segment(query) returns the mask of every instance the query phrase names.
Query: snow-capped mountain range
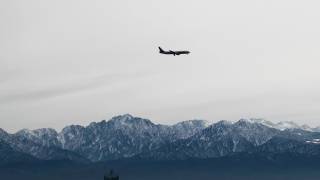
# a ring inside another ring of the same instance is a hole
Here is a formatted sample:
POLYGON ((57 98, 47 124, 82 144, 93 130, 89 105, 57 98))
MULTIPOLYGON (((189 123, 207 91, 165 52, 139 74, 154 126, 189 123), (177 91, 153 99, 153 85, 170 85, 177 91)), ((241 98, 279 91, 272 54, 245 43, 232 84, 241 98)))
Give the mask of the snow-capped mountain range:
POLYGON ((24 157, 21 159, 28 159, 32 158, 44 160, 57 160, 66 159, 74 161, 97 161, 112 160, 126 158, 170 159, 204 158, 219 157, 229 155, 240 152, 261 152, 276 153, 281 152, 302 153, 308 153, 308 155, 320 155, 320 135, 319 128, 312 128, 306 125, 300 126, 292 122, 283 122, 275 123, 262 119, 241 119, 235 122, 225 121, 221 121, 211 124, 203 120, 194 120, 184 121, 170 126, 168 125, 155 124, 149 120, 127 114, 116 116, 108 121, 95 122, 91 123, 87 126, 73 125, 63 128, 61 132, 57 132, 53 129, 47 128, 32 130, 23 129, 11 135, 0 128, 0 158, 4 158, 2 152, 9 152, 10 157, 24 157))
POLYGON ((250 122, 255 123, 259 123, 272 128, 278 129, 284 131, 282 130, 291 129, 300 129, 313 132, 320 132, 320 127, 311 128, 311 127, 305 124, 301 126, 291 121, 283 121, 276 123, 271 122, 264 119, 260 119, 252 118, 247 120, 250 122))

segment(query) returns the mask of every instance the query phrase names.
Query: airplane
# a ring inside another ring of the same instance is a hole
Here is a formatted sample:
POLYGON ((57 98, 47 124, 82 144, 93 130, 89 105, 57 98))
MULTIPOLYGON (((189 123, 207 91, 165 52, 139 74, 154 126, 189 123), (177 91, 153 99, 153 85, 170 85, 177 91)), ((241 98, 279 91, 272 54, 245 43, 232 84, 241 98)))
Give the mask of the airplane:
POLYGON ((171 54, 175 56, 176 55, 184 54, 188 54, 191 52, 189 51, 174 51, 170 50, 168 51, 164 51, 161 47, 157 47, 159 48, 159 53, 163 54, 167 54, 171 55, 171 54))

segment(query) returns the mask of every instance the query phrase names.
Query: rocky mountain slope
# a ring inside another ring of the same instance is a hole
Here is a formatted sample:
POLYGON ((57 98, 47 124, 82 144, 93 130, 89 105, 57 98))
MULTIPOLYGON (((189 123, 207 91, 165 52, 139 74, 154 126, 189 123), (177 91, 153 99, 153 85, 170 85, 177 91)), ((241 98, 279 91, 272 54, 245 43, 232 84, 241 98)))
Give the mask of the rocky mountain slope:
POLYGON ((125 158, 162 159, 167 159, 209 158, 227 156, 231 154, 244 152, 275 153, 282 153, 289 152, 316 156, 320 155, 320 133, 313 128, 306 126, 300 126, 292 122, 286 122, 274 123, 261 119, 241 119, 236 122, 220 121, 210 125, 206 121, 200 120, 194 120, 184 121, 170 126, 168 125, 155 124, 149 120, 125 114, 126 115, 116 116, 108 121, 95 122, 91 123, 87 126, 73 125, 65 127, 62 131, 58 133, 54 129, 46 128, 34 130, 30 130, 24 129, 14 134, 9 134, 0 128, 0 141, 5 144, 6 149, 43 160, 68 160, 85 162, 88 161, 99 161, 121 159, 125 158))

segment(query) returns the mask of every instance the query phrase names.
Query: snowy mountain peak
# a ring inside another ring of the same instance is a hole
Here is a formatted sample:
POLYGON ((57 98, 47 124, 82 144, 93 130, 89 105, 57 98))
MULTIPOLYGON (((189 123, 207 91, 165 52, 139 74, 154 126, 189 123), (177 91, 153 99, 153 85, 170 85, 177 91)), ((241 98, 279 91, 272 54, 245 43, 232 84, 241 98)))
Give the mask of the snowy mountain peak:
POLYGON ((314 128, 312 128, 312 131, 316 132, 320 132, 320 126, 314 128))
POLYGON ((313 131, 315 130, 308 125, 305 124, 301 126, 302 129, 308 131, 313 131))
POLYGON ((32 130, 26 129, 23 129, 19 130, 19 131, 15 133, 15 135, 20 136, 36 136, 33 132, 32 130))
POLYGON ((207 127, 209 126, 209 122, 205 120, 199 120, 195 119, 193 120, 189 120, 180 122, 175 124, 174 126, 182 126, 197 127, 207 127))
POLYGON ((186 120, 188 121, 183 121, 176 124, 170 127, 173 129, 176 138, 179 139, 185 139, 190 137, 199 132, 207 127, 208 127, 208 122, 203 120, 186 120))
POLYGON ((274 128, 275 124, 274 123, 262 118, 250 118, 250 121, 257 123, 263 124, 263 125, 274 128))
POLYGON ((15 135, 29 137, 33 137, 50 136, 57 136, 58 133, 53 129, 51 128, 40 128, 42 129, 31 130, 27 129, 23 129, 19 131, 16 133, 15 134, 15 135))
POLYGON ((80 125, 69 125, 71 126, 67 126, 62 129, 62 132, 66 132, 72 130, 74 130, 83 129, 84 127, 80 125))
POLYGON ((0 141, 2 139, 6 139, 10 136, 8 132, 7 134, 7 132, 0 128, 0 141))
POLYGON ((243 118, 238 121, 236 122, 249 123, 255 123, 262 124, 269 127, 273 127, 274 125, 275 124, 262 118, 253 118, 247 119, 243 118))
POLYGON ((253 123, 255 122, 250 120, 252 119, 248 119, 242 118, 237 121, 239 122, 244 122, 253 123))
POLYGON ((247 120, 249 119, 240 119, 240 120, 234 123, 233 122, 234 127, 239 128, 237 129, 253 130, 262 129, 269 128, 271 128, 267 126, 263 123, 255 121, 251 119, 247 120))
POLYGON ((128 121, 137 117, 134 117, 130 114, 125 114, 121 115, 112 117, 111 122, 113 120, 124 121, 128 121))
POLYGON ((233 124, 237 125, 241 125, 239 126, 247 125, 255 123, 256 122, 253 122, 247 119, 241 119, 233 124))
MULTIPOLYGON (((106 120, 102 120, 99 122, 92 122, 87 126, 89 127, 104 126, 106 126, 107 123, 106 120)), ((80 127, 76 125, 73 125, 68 127, 70 129, 78 129, 82 127, 83 126, 80 127)))
POLYGON ((1 128, 0 129, 0 136, 3 134, 8 134, 6 131, 1 128))
POLYGON ((155 124, 151 122, 151 121, 147 119, 143 119, 138 117, 135 117, 129 114, 123 114, 125 115, 116 116, 112 118, 112 119, 107 122, 109 124, 113 124, 116 128, 119 127, 143 128, 147 128, 151 126, 154 126, 155 124))
POLYGON ((221 120, 215 123, 208 127, 227 127, 232 125, 233 123, 233 122, 225 120, 221 120))
POLYGON ((301 129, 307 131, 316 131, 316 128, 312 128, 307 125, 304 125, 300 126, 297 124, 291 121, 284 121, 276 123, 274 123, 270 121, 260 118, 252 118, 248 119, 241 119, 237 122, 235 123, 244 123, 242 124, 249 123, 256 123, 261 124, 268 127, 280 130, 282 131, 288 129, 301 129))
POLYGON ((291 121, 283 121, 278 123, 275 125, 276 128, 280 130, 291 129, 298 129, 301 127, 295 123, 291 121))
POLYGON ((51 128, 43 128, 39 129, 33 130, 33 133, 39 136, 47 136, 45 135, 52 136, 57 136, 58 133, 56 132, 57 131, 51 128))

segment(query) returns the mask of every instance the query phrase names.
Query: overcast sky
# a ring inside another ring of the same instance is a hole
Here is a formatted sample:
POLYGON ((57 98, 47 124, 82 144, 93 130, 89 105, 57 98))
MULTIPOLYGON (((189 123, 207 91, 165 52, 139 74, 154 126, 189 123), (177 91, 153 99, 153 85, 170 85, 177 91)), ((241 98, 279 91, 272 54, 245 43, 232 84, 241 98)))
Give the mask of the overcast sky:
POLYGON ((128 113, 150 119, 157 123, 172 124, 181 120, 196 119, 206 119, 211 121, 226 120, 236 120, 242 118, 265 118, 273 122, 291 120, 301 124, 320 125, 320 2, 316 0, 205 0, 79 0, 1 0, 0 5, 0 127, 10 132, 23 128, 53 127, 59 130, 65 125, 76 124, 86 125, 93 121, 99 121, 120 114, 128 113), (158 54, 158 45, 167 50, 191 50, 190 55, 171 56, 158 54))

